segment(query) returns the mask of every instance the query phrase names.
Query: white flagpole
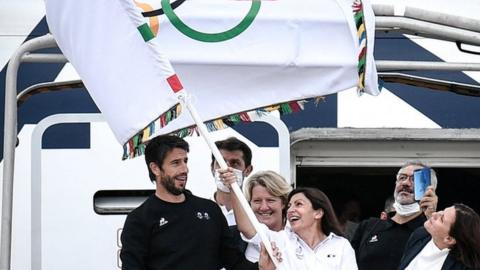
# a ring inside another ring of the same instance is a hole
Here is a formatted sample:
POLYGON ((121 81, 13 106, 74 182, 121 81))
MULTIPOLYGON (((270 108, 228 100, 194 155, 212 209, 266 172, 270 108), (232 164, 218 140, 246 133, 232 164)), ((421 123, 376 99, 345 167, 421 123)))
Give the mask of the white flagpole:
MULTIPOLYGON (((215 143, 211 139, 208 131, 205 125, 198 114, 197 110, 190 102, 190 98, 187 92, 183 89, 179 94, 178 97, 181 103, 186 107, 193 119, 197 127, 200 134, 204 139, 208 145, 211 150, 221 169, 227 169, 228 167, 219 150, 215 143)), ((237 183, 236 182, 231 185, 233 191, 239 200, 241 206, 247 215, 251 223, 254 227, 256 231, 259 235, 272 261, 277 269, 281 269, 279 263, 273 255, 272 247, 270 242, 266 234, 260 229, 260 225, 253 212, 251 208, 237 183)))

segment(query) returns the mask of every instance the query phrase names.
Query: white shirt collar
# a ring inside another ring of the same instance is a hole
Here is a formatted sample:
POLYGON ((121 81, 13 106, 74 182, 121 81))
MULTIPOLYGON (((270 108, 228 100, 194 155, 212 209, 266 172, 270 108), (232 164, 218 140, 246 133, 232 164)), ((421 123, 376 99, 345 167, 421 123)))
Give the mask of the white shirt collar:
POLYGON ((315 251, 320 247, 324 245, 330 240, 335 237, 340 237, 335 234, 336 233, 331 232, 327 237, 320 242, 312 249, 311 249, 309 245, 304 242, 289 226, 287 228, 287 225, 284 229, 287 233, 290 239, 295 239, 303 248, 307 248, 313 251, 315 251))

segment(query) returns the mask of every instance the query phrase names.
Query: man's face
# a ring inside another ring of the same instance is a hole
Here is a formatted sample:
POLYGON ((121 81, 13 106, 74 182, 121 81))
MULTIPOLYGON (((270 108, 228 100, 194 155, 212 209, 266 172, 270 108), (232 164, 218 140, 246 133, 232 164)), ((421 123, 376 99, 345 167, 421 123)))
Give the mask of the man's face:
POLYGON ((415 170, 423 168, 423 167, 415 165, 411 165, 404 168, 399 171, 396 177, 396 182, 394 194, 395 201, 402 205, 411 204, 415 202, 414 195, 414 188, 413 175, 415 170))
MULTIPOLYGON (((243 172, 243 176, 246 177, 249 175, 252 170, 252 168, 250 165, 247 167, 244 160, 244 156, 242 151, 240 150, 228 151, 229 150, 220 149, 220 152, 225 160, 228 166, 241 171, 243 172)), ((219 166, 216 160, 214 163, 214 169, 219 169, 219 166)))
POLYGON ((157 175, 157 181, 170 193, 174 195, 180 195, 184 190, 187 182, 188 168, 187 164, 188 160, 187 153, 186 151, 180 148, 175 148, 168 153, 167 153, 159 171, 159 175, 157 175))
POLYGON ((426 229, 435 241, 440 241, 449 244, 448 241, 451 241, 451 237, 449 236, 449 232, 452 225, 455 221, 456 217, 456 212, 454 206, 446 208, 446 210, 433 213, 431 217, 424 224, 425 229, 426 229))

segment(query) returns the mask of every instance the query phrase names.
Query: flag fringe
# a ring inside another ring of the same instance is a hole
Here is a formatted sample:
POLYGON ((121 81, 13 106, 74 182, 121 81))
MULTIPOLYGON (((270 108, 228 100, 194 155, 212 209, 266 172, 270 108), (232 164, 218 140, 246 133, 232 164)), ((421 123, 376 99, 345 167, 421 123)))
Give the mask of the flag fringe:
POLYGON ((365 79, 367 48, 367 33, 365 25, 365 20, 362 1, 360 0, 355 0, 352 6, 352 9, 354 17, 355 24, 357 29, 357 36, 359 40, 359 44, 358 63, 357 67, 359 79, 357 86, 357 91, 359 95, 363 94, 365 91, 365 79))
MULTIPOLYGON (((311 100, 313 100, 316 106, 320 100, 324 100, 323 96, 310 99, 295 101, 272 105, 267 107, 261 108, 246 112, 241 112, 205 122, 206 127, 209 132, 223 129, 234 126, 240 123, 252 122, 255 115, 260 116, 270 112, 277 111, 282 115, 298 112, 304 110, 304 105, 311 100)), ((131 138, 124 146, 123 160, 143 155, 148 141, 155 132, 155 126, 160 128, 165 126, 169 122, 178 117, 180 113, 181 107, 179 103, 177 106, 173 107, 168 111, 151 123, 144 129, 131 138)), ((196 125, 190 126, 170 133, 170 135, 175 135, 182 138, 187 136, 200 135, 196 125)))
POLYGON ((133 158, 140 155, 143 155, 145 150, 145 144, 152 136, 155 132, 155 130, 165 127, 168 123, 175 119, 181 114, 182 108, 181 104, 177 104, 172 107, 136 134, 128 141, 123 145, 123 154, 122 159, 124 160, 129 158, 133 158))

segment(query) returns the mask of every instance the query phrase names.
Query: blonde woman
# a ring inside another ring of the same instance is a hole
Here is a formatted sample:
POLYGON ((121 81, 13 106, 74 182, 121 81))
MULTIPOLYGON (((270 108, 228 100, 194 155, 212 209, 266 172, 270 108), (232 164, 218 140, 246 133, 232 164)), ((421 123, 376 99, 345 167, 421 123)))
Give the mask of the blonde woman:
MULTIPOLYGON (((245 196, 259 222, 265 224, 269 230, 276 231, 280 231, 284 228, 286 221, 286 208, 288 195, 292 189, 281 175, 273 171, 260 171, 250 176, 244 185, 244 190, 245 196)), ((245 252, 245 255, 248 260, 252 262, 257 262, 259 259, 259 246, 253 243, 249 243, 245 252)))

